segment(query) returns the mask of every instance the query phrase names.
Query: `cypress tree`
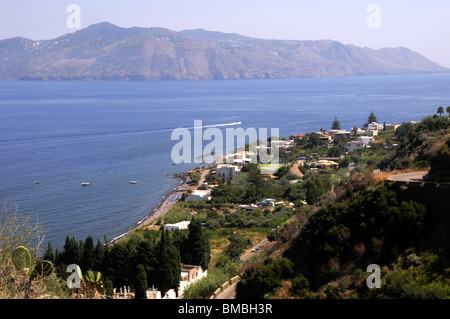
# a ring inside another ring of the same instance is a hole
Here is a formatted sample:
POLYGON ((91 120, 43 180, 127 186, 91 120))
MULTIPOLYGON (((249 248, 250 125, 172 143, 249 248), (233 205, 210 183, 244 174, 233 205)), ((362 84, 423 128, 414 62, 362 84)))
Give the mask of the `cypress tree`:
POLYGON ((157 260, 156 251, 154 243, 149 240, 144 240, 138 244, 136 250, 134 260, 134 264, 137 265, 142 264, 146 272, 147 277, 148 287, 155 283, 155 270, 157 267, 157 260))
POLYGON ((53 253, 53 249, 51 244, 49 241, 48 246, 46 252, 44 254, 43 259, 52 262, 54 265, 55 263, 55 254, 53 253))
POLYGON ((98 240, 96 245, 94 249, 94 269, 101 271, 103 268, 104 261, 105 257, 105 253, 106 249, 104 245, 98 240))
POLYGON ((189 226, 189 233, 187 243, 187 262, 194 265, 199 265, 205 270, 207 269, 211 257, 210 254, 210 246, 209 241, 207 237, 202 228, 201 221, 195 218, 191 222, 189 226))
POLYGON ((85 241, 84 245, 83 254, 83 263, 81 267, 83 271, 92 270, 96 270, 95 267, 95 259, 94 244, 92 236, 88 236, 85 241))
POLYGON ((163 230, 161 230, 161 235, 160 240, 157 246, 157 260, 158 262, 156 270, 156 275, 155 282, 157 287, 161 292, 164 295, 169 289, 174 288, 174 289, 178 288, 180 278, 181 266, 180 254, 178 249, 171 242, 168 232, 167 233, 163 230))
MULTIPOLYGON (((131 279, 133 279, 133 275, 130 271, 130 253, 128 249, 123 245, 119 244, 115 244, 110 250, 106 259, 104 269, 105 275, 113 281, 115 287, 125 286, 129 284, 131 279)), ((131 268, 132 272, 135 270, 131 268)))
POLYGON ((146 271, 143 265, 139 264, 136 268, 135 289, 135 299, 147 299, 147 297, 146 292, 148 288, 146 271))
POLYGON ((80 248, 77 242, 74 237, 70 238, 67 235, 66 240, 63 248, 62 257, 61 255, 62 263, 66 265, 72 264, 76 264, 80 265, 81 259, 80 252, 80 248))

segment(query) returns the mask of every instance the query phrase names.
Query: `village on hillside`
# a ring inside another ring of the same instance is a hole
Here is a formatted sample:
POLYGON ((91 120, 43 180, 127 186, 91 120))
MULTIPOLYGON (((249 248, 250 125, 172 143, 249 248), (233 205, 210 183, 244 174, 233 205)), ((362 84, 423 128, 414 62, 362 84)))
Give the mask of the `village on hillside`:
MULTIPOLYGON (((341 129, 336 117, 331 129, 327 131, 322 129, 318 132, 313 132, 304 134, 290 135, 289 140, 285 138, 270 142, 267 147, 276 147, 282 155, 278 164, 256 164, 263 178, 276 179, 278 170, 288 167, 289 172, 301 178, 306 171, 316 172, 329 169, 338 169, 342 164, 343 159, 362 150, 370 149, 379 134, 397 131, 399 124, 379 124, 375 121, 365 124, 363 128, 354 127, 349 131, 341 129), (321 154, 307 152, 307 145, 311 143, 315 146, 326 146, 327 154, 321 154), (304 154, 297 154, 294 161, 287 161, 285 155, 290 154, 294 146, 298 149, 305 148, 304 154), (341 151, 334 152, 337 147, 341 151)), ((247 164, 254 163, 256 154, 248 150, 236 150, 232 153, 220 156, 218 162, 189 171, 189 176, 170 198, 166 198, 167 205, 172 205, 180 201, 193 202, 210 202, 212 198, 212 191, 221 183, 230 183, 244 171, 247 164)), ((193 283, 207 276, 208 272, 198 265, 186 265, 182 264, 178 291, 171 289, 163 295, 157 288, 152 287, 147 290, 147 299, 178 299, 183 298, 184 289, 193 283)), ((251 204, 238 205, 237 208, 247 211, 253 211, 258 209, 273 208, 280 205, 293 209, 294 203, 282 201, 278 201, 274 198, 267 198, 251 204)), ((185 220, 175 223, 155 223, 147 228, 155 230, 162 226, 165 231, 188 231, 190 221, 185 220)), ((127 299, 134 298, 133 288, 124 287, 116 291, 114 297, 120 299, 127 299)), ((351 169, 355 163, 349 162, 346 166, 351 169)), ((300 200, 303 205, 309 204, 304 200, 300 200)), ((235 261, 239 261, 240 257, 235 257, 235 261)), ((292 184, 299 180, 292 180, 292 184)), ((251 251, 255 252, 263 247, 251 251)), ((372 112, 371 116, 375 117, 372 112)))

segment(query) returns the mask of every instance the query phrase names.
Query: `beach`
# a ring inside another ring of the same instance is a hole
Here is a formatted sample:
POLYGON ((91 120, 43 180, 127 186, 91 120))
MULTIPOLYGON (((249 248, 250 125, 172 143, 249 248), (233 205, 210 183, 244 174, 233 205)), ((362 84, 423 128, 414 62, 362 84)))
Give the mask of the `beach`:
POLYGON ((210 172, 210 168, 203 167, 201 177, 199 182, 195 185, 189 185, 190 180, 188 172, 176 174, 172 177, 181 179, 179 185, 168 193, 156 207, 152 209, 148 216, 145 217, 140 221, 126 233, 114 238, 111 242, 114 242, 122 238, 127 234, 136 229, 144 228, 152 224, 155 220, 169 212, 172 206, 175 201, 169 204, 169 199, 175 195, 182 194, 187 192, 192 191, 197 189, 198 185, 203 185, 205 180, 205 176, 210 172))

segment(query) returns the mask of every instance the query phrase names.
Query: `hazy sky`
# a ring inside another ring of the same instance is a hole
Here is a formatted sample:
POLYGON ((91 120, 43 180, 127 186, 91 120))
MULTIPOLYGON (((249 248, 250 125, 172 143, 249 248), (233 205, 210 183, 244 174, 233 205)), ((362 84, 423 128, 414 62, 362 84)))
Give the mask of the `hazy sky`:
POLYGON ((450 1, 446 0, 276 0, 128 0, 0 0, 0 39, 20 36, 36 40, 49 39, 78 30, 69 28, 66 22, 71 13, 67 13, 67 7, 71 4, 77 4, 81 10, 80 15, 81 28, 100 22, 107 21, 122 27, 162 27, 177 31, 198 28, 270 39, 313 40, 330 39, 339 41, 345 44, 352 44, 374 48, 405 46, 446 67, 450 67, 450 1), (373 11, 368 9, 375 8, 380 9, 373 11), (375 24, 368 24, 368 19, 375 24))

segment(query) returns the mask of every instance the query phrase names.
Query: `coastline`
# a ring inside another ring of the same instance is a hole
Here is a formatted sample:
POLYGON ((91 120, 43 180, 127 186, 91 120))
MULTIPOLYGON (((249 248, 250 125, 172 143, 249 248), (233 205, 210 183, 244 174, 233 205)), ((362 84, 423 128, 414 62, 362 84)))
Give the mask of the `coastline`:
POLYGON ((183 193, 187 191, 189 187, 185 186, 189 179, 189 173, 183 172, 185 173, 180 173, 172 175, 175 178, 179 178, 180 180, 179 185, 166 194, 168 195, 163 197, 162 202, 157 205, 148 216, 143 218, 132 230, 144 227, 148 225, 156 219, 166 214, 170 209, 172 205, 168 203, 168 199, 177 194, 183 193))
POLYGON ((168 204, 168 199, 177 194, 183 193, 197 189, 198 185, 202 185, 204 183, 205 175, 209 173, 213 165, 217 163, 218 160, 223 160, 223 154, 215 157, 214 163, 207 165, 201 166, 202 171, 200 180, 198 184, 190 187, 187 183, 190 181, 189 172, 182 172, 171 174, 172 178, 176 178, 180 180, 179 184, 165 195, 160 203, 152 208, 148 215, 132 226, 130 228, 128 231, 114 238, 108 243, 112 244, 120 240, 128 234, 137 229, 143 228, 147 226, 153 222, 153 221, 169 212, 172 204, 168 204))
POLYGON ((183 193, 191 189, 190 187, 185 184, 189 181, 189 172, 180 172, 182 173, 172 174, 172 178, 176 178, 180 180, 179 184, 173 189, 168 192, 156 206, 152 207, 148 215, 144 217, 138 222, 131 226, 128 231, 110 240, 110 244, 111 244, 120 240, 128 234, 137 229, 139 229, 149 225, 158 218, 164 215, 170 211, 171 206, 172 205, 168 203, 168 199, 177 194, 183 193))

